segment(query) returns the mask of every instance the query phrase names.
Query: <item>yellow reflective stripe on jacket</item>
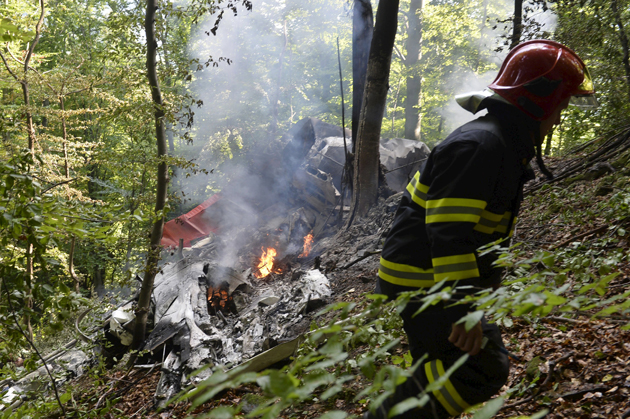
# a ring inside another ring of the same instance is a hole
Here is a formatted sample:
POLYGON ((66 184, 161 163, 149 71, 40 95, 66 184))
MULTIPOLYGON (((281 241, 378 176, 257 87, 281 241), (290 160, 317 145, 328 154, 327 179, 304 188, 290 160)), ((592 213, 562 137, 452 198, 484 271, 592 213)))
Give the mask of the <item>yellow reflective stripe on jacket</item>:
POLYGON ((474 228, 474 230, 484 233, 488 234, 492 234, 496 232, 502 233, 506 233, 509 223, 511 216, 511 212, 506 212, 503 214, 497 214, 486 210, 482 210, 481 217, 478 224, 474 228))
POLYGON ((432 262, 434 269, 434 280, 437 282, 445 280, 460 280, 479 277, 480 276, 477 264, 476 256, 473 252, 468 254, 449 256, 445 257, 433 258, 432 262))
MULTIPOLYGON (((441 388, 432 392, 435 397, 450 415, 457 416, 470 406, 459 394, 453 385, 451 381, 447 379, 441 388)), ((445 374, 444 366, 441 360, 437 359, 424 364, 426 375, 430 384, 437 380, 445 374)))
POLYGON ((418 170, 407 186, 406 189, 410 194, 413 201, 417 204, 426 209, 426 200, 429 187, 419 182, 420 177, 420 173, 418 170))
POLYGON ((507 229, 509 224, 510 224, 511 213, 507 212, 502 219, 499 224, 497 228, 497 231, 501 233, 507 233, 507 229))
POLYGON ((380 261, 379 276, 382 279, 390 283, 397 285, 420 288, 431 287, 435 284, 433 269, 423 269, 409 265, 396 263, 388 261, 381 257, 380 261))
POLYGON ((436 200, 430 200, 426 202, 427 207, 426 220, 427 224, 439 222, 471 222, 477 224, 484 209, 487 204, 485 201, 472 199, 456 198, 445 198, 436 200))

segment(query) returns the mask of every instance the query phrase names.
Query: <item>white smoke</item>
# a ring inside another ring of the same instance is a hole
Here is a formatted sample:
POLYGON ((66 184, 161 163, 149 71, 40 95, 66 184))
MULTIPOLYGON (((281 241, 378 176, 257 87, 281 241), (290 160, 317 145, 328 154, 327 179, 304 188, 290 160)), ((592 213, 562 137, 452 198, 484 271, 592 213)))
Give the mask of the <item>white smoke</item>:
MULTIPOLYGON (((444 137, 457 127, 478 117, 487 111, 482 111, 475 115, 461 108, 454 100, 454 96, 470 92, 483 90, 494 80, 502 63, 508 52, 506 47, 501 51, 497 52, 500 38, 504 39, 512 33, 512 27, 498 24, 495 26, 490 22, 483 27, 478 45, 478 52, 486 60, 495 64, 497 69, 481 74, 477 74, 469 70, 461 68, 453 73, 452 77, 444 80, 444 84, 455 93, 453 97, 443 109, 441 114, 445 121, 444 137)), ((523 34, 523 40, 550 37, 557 25, 557 16, 553 9, 551 4, 534 2, 524 2, 524 20, 529 23, 523 34)), ((503 20, 514 15, 513 2, 507 2, 503 0, 496 0, 490 3, 494 11, 501 11, 503 20)))
POLYGON ((342 62, 348 64, 343 73, 346 79, 350 77, 351 19, 346 10, 346 2, 304 2, 297 0, 262 0, 253 3, 253 11, 239 10, 238 17, 226 11, 215 37, 210 33, 216 18, 210 17, 195 29, 189 48, 190 56, 203 64, 212 56, 212 62, 208 67, 194 73, 191 88, 195 96, 203 102, 203 107, 194 109, 193 145, 179 147, 182 157, 193 160, 199 167, 213 173, 179 173, 174 184, 188 200, 183 212, 220 191, 237 211, 222 214, 224 225, 235 226, 231 231, 222 232, 222 236, 232 236, 222 258, 223 264, 231 265, 240 249, 253 238, 245 236, 239 237, 248 218, 255 218, 265 206, 256 204, 278 194, 286 185, 270 185, 265 174, 274 167, 254 167, 242 157, 248 153, 259 155, 261 160, 265 159, 264 153, 277 153, 282 145, 278 139, 291 125, 305 117, 316 117, 324 120, 335 114, 340 115, 340 109, 330 109, 330 105, 340 93, 335 37, 340 36, 342 45, 342 62), (277 130, 273 131, 274 105, 278 102, 277 130), (221 58, 229 59, 229 64, 221 58))

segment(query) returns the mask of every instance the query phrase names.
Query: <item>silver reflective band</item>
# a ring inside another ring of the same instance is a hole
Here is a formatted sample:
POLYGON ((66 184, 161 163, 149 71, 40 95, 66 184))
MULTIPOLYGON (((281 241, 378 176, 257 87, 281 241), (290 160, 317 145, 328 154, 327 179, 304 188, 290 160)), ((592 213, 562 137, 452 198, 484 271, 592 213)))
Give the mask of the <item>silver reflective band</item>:
POLYGON ((575 106, 584 109, 594 109, 599 106, 598 102, 594 94, 589 95, 585 95, 573 96, 570 99, 569 105, 575 106))

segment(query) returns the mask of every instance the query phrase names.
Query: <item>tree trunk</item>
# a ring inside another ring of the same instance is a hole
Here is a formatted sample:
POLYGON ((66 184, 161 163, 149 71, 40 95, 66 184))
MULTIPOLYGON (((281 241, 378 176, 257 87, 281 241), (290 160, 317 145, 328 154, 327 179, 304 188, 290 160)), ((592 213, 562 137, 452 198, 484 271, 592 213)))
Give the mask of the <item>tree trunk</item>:
POLYGON ((94 291, 99 299, 105 295, 105 269, 98 264, 94 266, 93 279, 93 283, 94 291))
POLYGON ((551 152, 551 148, 554 129, 552 129, 547 135, 545 142, 544 154, 545 156, 549 156, 551 152))
POLYGON ((284 24, 284 44, 279 58, 279 62, 278 77, 277 82, 276 91, 272 100, 272 117, 270 131, 270 137, 273 138, 276 136, 278 124, 278 112, 280 93, 282 81, 283 65, 284 57, 287 47, 288 43, 287 28, 287 23, 285 19, 284 24))
MULTIPOLYGON (((489 0, 484 0, 482 6, 482 17, 480 25, 480 38, 479 45, 485 45, 486 22, 488 15, 488 4, 489 0)), ((482 53, 481 48, 477 55, 477 59, 473 68, 475 72, 477 72, 481 63, 482 53)))
POLYGON ((513 31, 510 48, 511 49, 520 43, 521 36, 522 32, 522 0, 514 0, 514 12, 513 31))
POLYGON ((630 50, 628 38, 626 34, 620 12, 619 11, 617 3, 617 0, 612 0, 611 4, 611 8, 613 12, 614 16, 615 22, 619 29, 619 38, 621 45, 623 53, 623 62, 625 73, 625 75, 629 98, 630 100, 630 50))
POLYGON ((39 0, 41 12, 35 30, 35 36, 32 42, 29 43, 29 48, 23 63, 23 78, 20 79, 10 68, 3 54, 0 52, 0 56, 7 70, 15 80, 21 84, 25 106, 25 113, 29 151, 34 154, 35 138, 35 133, 32 114, 30 110, 30 96, 28 78, 28 73, 30 68, 29 64, 36 46, 39 40, 41 33, 41 28, 44 20, 45 12, 45 5, 44 0, 39 0))
POLYGON ((397 19, 399 0, 379 0, 375 28, 370 51, 368 65, 364 100, 362 105, 358 128, 353 181, 353 194, 351 215, 346 225, 350 226, 356 216, 361 217, 365 216, 370 208, 376 201, 378 192, 379 153, 380 135, 389 84, 389 74, 392 54, 397 27, 397 19))
POLYGON ((25 318, 25 325, 27 329, 28 338, 31 342, 33 339, 33 332, 32 328, 30 312, 33 307, 33 295, 34 273, 34 263, 33 259, 34 253, 34 247, 32 243, 29 243, 27 247, 26 256, 26 260, 27 264, 26 268, 27 272, 26 283, 27 281, 27 291, 28 293, 25 302, 26 306, 29 311, 25 318))
POLYGON ((352 60, 353 82, 352 121, 352 151, 354 154, 361 109, 364 92, 370 46, 372 41, 373 29, 373 13, 371 4, 369 0, 355 0, 353 12, 353 37, 352 60))
POLYGON ((405 61, 406 66, 409 72, 406 82, 407 86, 407 96, 405 104, 405 138, 419 140, 421 139, 421 116, 420 111, 421 79, 417 67, 419 61, 421 57, 422 27, 421 13, 422 13, 423 0, 411 0, 408 15, 409 26, 406 47, 407 53, 405 61))
POLYGON ((71 244, 68 259, 68 267, 70 275, 73 280, 76 294, 80 293, 80 281, 74 270, 74 256, 75 250, 76 238, 73 234, 71 241, 71 244))
MULTIPOLYGON (((166 202, 168 181, 168 169, 165 159, 167 155, 167 144, 165 132, 163 107, 156 66, 157 42, 155 32, 155 14, 158 8, 158 0, 147 0, 147 5, 145 21, 145 29, 147 44, 147 58, 146 63, 148 79, 154 104, 154 109, 157 149, 157 155, 160 160, 158 166, 156 199, 155 212, 157 216, 153 226, 144 277, 141 288, 136 315, 134 334, 132 345, 132 349, 139 349, 143 343, 145 338, 149 307, 154 280, 158 270, 158 264, 160 256, 160 242, 162 237, 164 222, 163 210, 166 202)), ((128 362, 131 366, 135 361, 135 356, 128 362)))
POLYGON ((64 164, 65 177, 70 179, 69 172, 68 152, 67 145, 67 128, 65 112, 65 104, 63 96, 60 96, 59 99, 61 111, 62 131, 63 144, 64 164))

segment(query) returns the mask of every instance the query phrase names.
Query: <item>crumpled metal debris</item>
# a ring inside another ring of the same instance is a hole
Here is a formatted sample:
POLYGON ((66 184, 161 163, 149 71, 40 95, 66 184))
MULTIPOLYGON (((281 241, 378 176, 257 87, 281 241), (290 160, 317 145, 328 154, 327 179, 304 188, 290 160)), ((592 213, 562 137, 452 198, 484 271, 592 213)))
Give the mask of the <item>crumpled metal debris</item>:
POLYGON ((317 270, 308 271, 294 279, 278 279, 272 283, 260 282, 253 285, 244 273, 240 274, 233 269, 185 259, 174 264, 165 266, 156 278, 153 296, 155 307, 155 328, 145 341, 144 350, 164 351, 165 357, 162 367, 163 375, 156 391, 156 398, 166 400, 183 386, 200 381, 209 375, 211 370, 206 368, 201 374, 193 377, 193 372, 206 365, 238 365, 252 358, 265 350, 299 336, 308 326, 307 314, 327 303, 331 293, 330 284, 326 276, 317 270), (237 307, 238 315, 225 315, 209 316, 206 297, 208 287, 223 281, 227 282, 237 307))
MULTIPOLYGON (((50 379, 44 365, 30 373, 7 388, 5 393, 2 396, 2 403, 9 405, 10 410, 18 407, 31 395, 45 391, 50 386, 50 379)), ((82 375, 90 359, 86 353, 77 349, 71 349, 64 352, 56 358, 47 362, 48 369, 55 378, 55 382, 57 386, 62 385, 72 378, 82 375)))

